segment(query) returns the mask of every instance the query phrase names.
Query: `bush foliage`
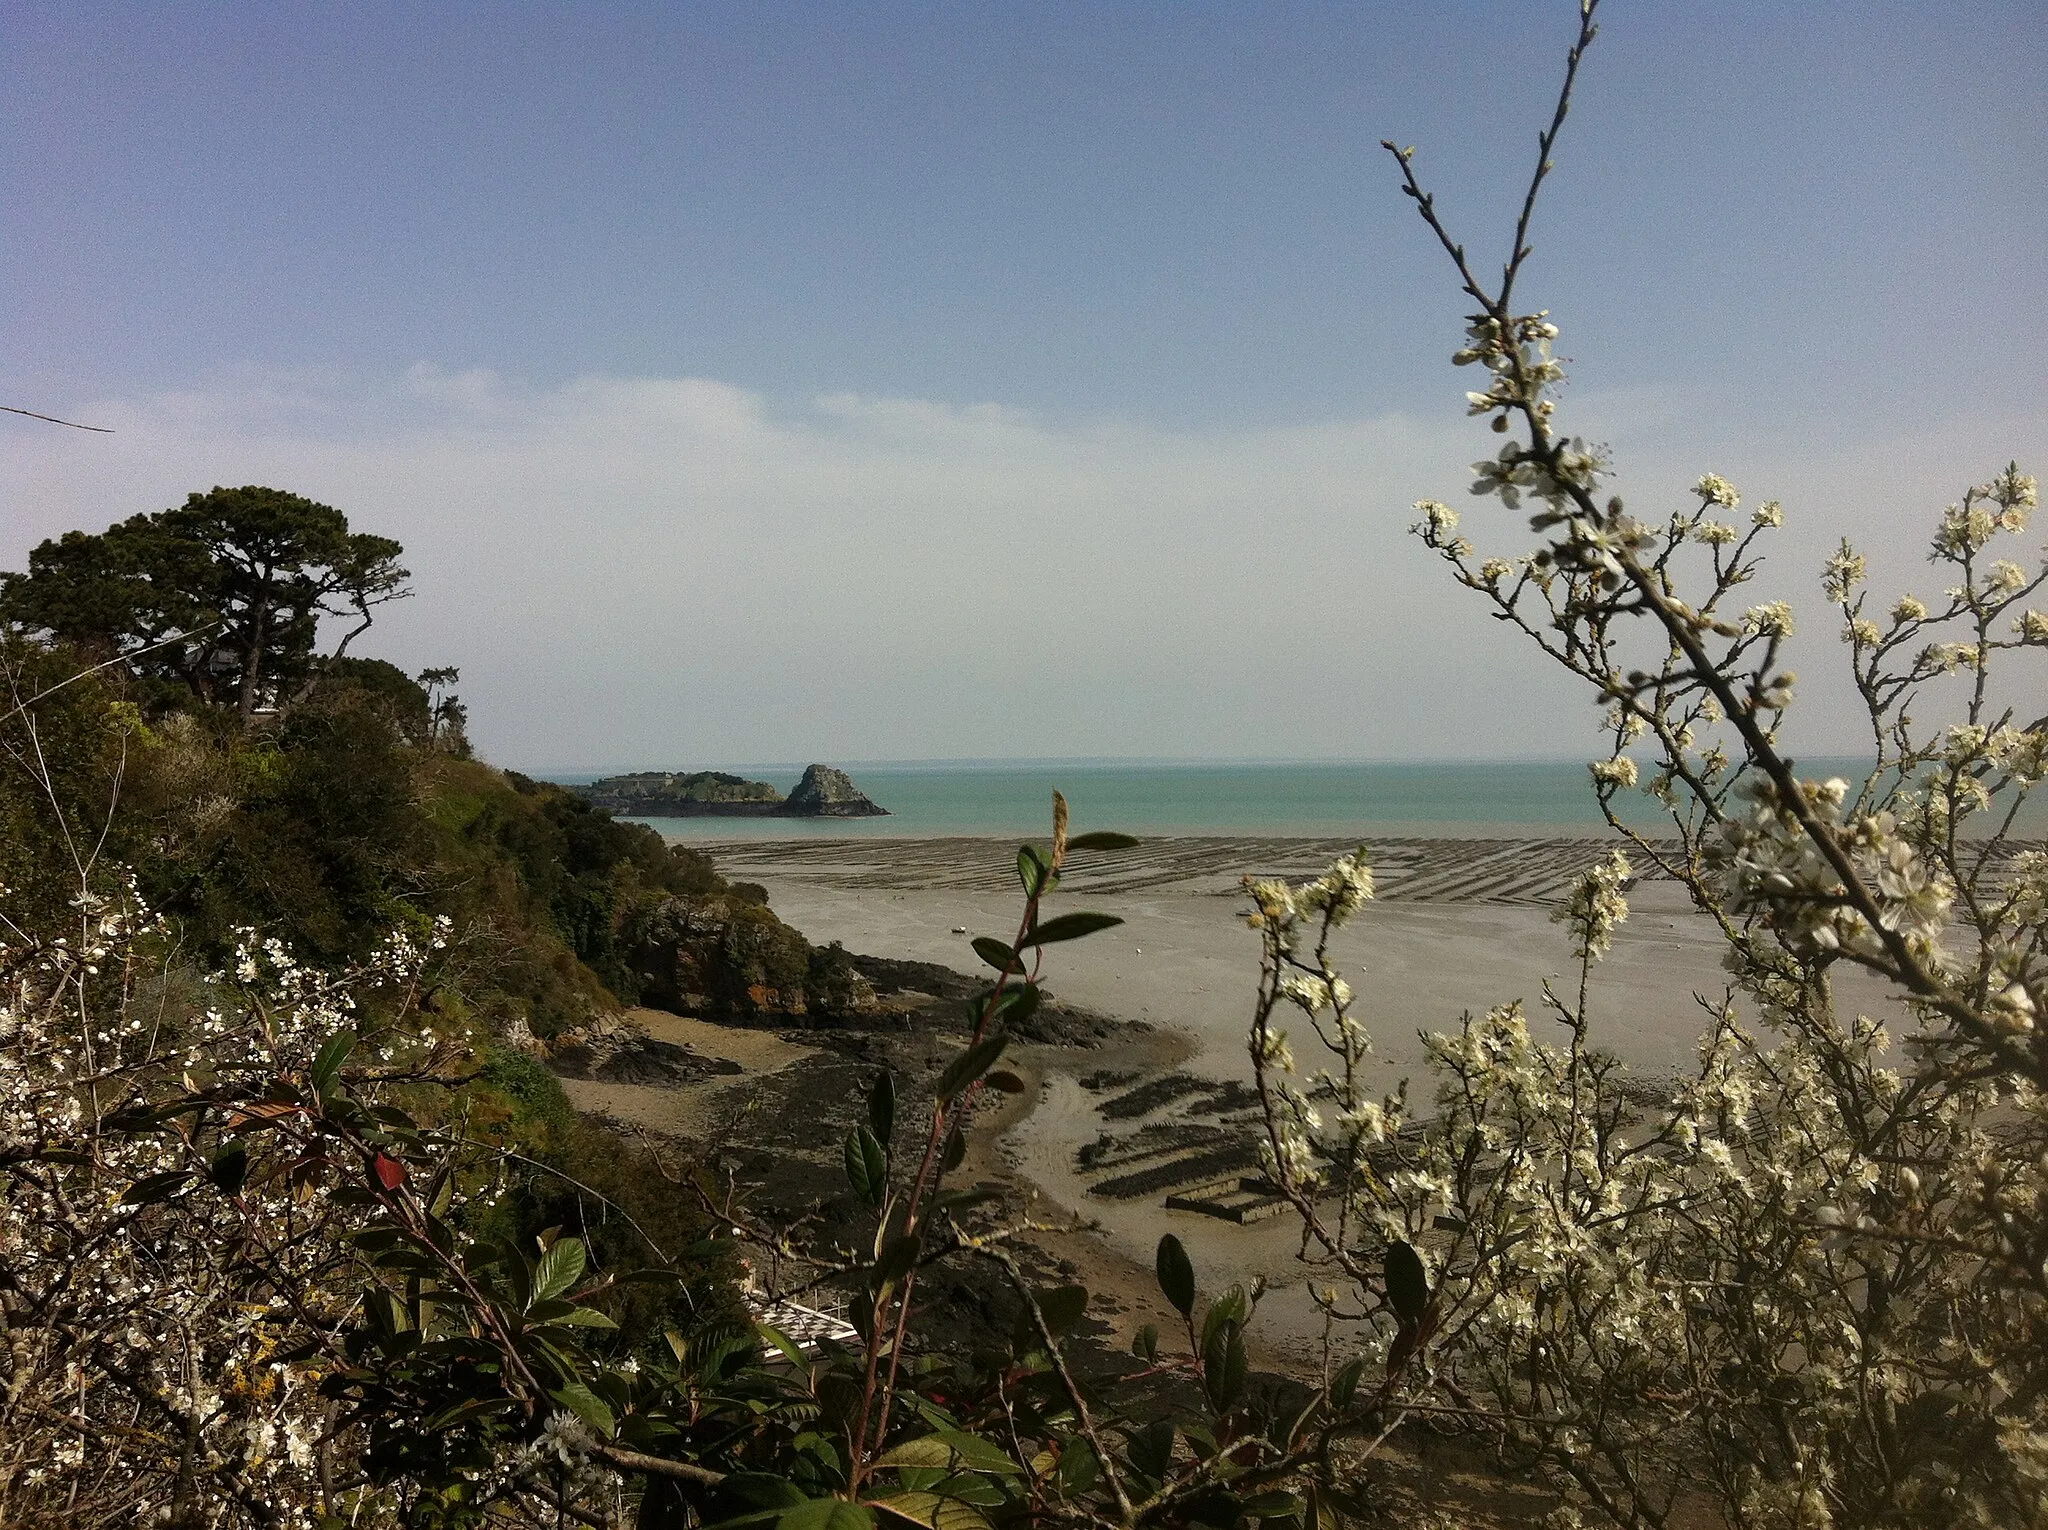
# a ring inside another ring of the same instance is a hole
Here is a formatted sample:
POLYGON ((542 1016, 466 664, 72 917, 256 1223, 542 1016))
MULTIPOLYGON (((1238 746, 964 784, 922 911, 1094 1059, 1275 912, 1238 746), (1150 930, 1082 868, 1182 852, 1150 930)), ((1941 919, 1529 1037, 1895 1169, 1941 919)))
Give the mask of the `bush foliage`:
POLYGON ((1401 179, 1477 307, 1456 362, 1484 374, 1468 403, 1508 441, 1476 467, 1474 492, 1529 515, 1532 549, 1483 557, 1448 506, 1425 500, 1416 532, 1457 581, 1600 697, 1608 740, 1590 783, 1625 846, 1588 869, 1559 913, 1578 954, 1577 981, 1430 1037, 1431 1105, 1366 1089, 1369 1010, 1332 963, 1331 933, 1369 908, 1374 874, 1363 849, 1306 883, 1246 882, 1263 959, 1249 1039, 1271 1180, 1299 1216, 1309 1289, 1331 1318, 1324 1366, 1295 1386, 1255 1385, 1247 1345, 1261 1283, 1203 1293, 1195 1259, 1170 1235, 1155 1260, 1173 1331, 1144 1328, 1120 1364, 1076 1342, 1091 1293, 1031 1275, 1032 1225, 957 1182, 978 1102, 1023 1087, 1004 1054, 1039 1002, 1047 950, 1117 924, 1113 915, 1041 912, 1074 849, 1117 850, 1124 836, 1071 834, 1058 796, 1049 842, 1018 850, 1019 922, 972 945, 987 968, 962 1044, 924 1089, 875 1073, 842 1157, 859 1236, 840 1243, 762 1221, 718 1181, 577 1117, 539 1054, 643 996, 746 1019, 855 1010, 863 984, 844 951, 819 951, 705 861, 562 791, 470 759, 452 680, 314 648, 319 613, 356 615, 400 592, 399 548, 294 495, 245 488, 41 547, 3 586, 0 978, 0 1521, 12 1526, 545 1525, 965 1530, 1028 1525, 1332 1530, 1373 1520, 1372 1458, 1418 1426, 1471 1437, 1552 1490, 1552 1527, 2048 1525, 2048 854, 2011 836, 2048 763, 2048 717, 2031 718, 2048 619, 2027 604, 2048 578, 2013 552, 2036 486, 2012 466, 1940 514, 1930 550, 1945 592, 1876 602, 1847 542, 1822 573, 1877 755, 1861 780, 1805 780, 1783 750, 1790 605, 1736 607, 1783 512, 1709 473, 1670 515, 1644 520, 1601 491, 1602 456, 1558 428, 1553 323, 1516 303, 1531 220, 1594 28, 1589 0, 1498 284, 1479 277, 1400 148, 1401 179), (1640 863, 1673 878, 1725 938, 1728 972, 1688 1078, 1651 1090, 1594 1046, 1585 1006, 1640 863), (941 1263, 977 1265, 1010 1289, 1017 1321, 949 1354, 920 1343, 920 1293, 941 1263), (1839 1003, 1844 970, 1877 977, 1891 996, 1878 1016, 1839 1003), (1655 837, 1617 803, 1636 790, 1668 816, 1655 837))

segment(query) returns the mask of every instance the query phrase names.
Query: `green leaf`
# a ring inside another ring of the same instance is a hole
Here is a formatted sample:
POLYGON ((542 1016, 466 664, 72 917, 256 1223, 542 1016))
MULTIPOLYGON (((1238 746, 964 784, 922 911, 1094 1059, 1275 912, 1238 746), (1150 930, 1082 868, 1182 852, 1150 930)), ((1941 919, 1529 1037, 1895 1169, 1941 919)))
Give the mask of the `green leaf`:
POLYGON ((248 1147, 240 1141, 230 1141, 222 1147, 212 1160, 208 1175, 216 1187, 226 1194, 233 1195, 238 1193, 246 1179, 249 1165, 248 1147))
POLYGON ((1062 1446, 1055 1474, 1056 1479, 1062 1490, 1070 1495, 1084 1493, 1095 1484, 1099 1476, 1100 1464, 1093 1449, 1085 1438, 1076 1437, 1066 1440, 1062 1446))
POLYGON ((1084 1313, 1089 1296, 1087 1288, 1081 1285, 1068 1285, 1037 1292, 1034 1298, 1047 1327, 1057 1336, 1072 1328, 1084 1313))
POLYGON ((801 1490, 784 1477, 762 1472, 733 1471, 716 1490, 716 1500, 720 1510, 743 1509, 761 1509, 779 1511, 802 1505, 807 1501, 801 1490))
POLYGON ((1027 948, 1076 939, 1125 923, 1122 917, 1095 912, 1072 912, 1057 916, 1034 927, 1023 940, 1022 947, 1027 948))
POLYGON ((1023 1475, 1023 1470, 1007 1453, 976 1435, 957 1430, 940 1430, 934 1435, 953 1449, 958 1465, 976 1471, 1007 1475, 1023 1475))
POLYGON ((896 1105, 896 1098, 893 1074, 886 1068, 879 1071, 869 1091, 867 1103, 870 1127, 876 1139, 886 1148, 891 1144, 896 1105))
POLYGON ((1156 1325, 1148 1323, 1142 1326, 1133 1339, 1131 1345, 1131 1352, 1135 1357, 1145 1360, 1148 1364, 1156 1362, 1160 1338, 1159 1331, 1156 1325))
POLYGON ((355 1047, 357 1039, 353 1033, 344 1031, 334 1036, 323 1046, 314 1063, 309 1076, 310 1086, 317 1095, 325 1096, 340 1068, 355 1047))
POLYGON ((849 1181, 858 1196, 871 1207, 880 1207, 887 1193, 888 1171, 887 1155, 871 1129, 865 1123, 857 1126, 849 1133, 844 1150, 845 1168, 849 1181))
POLYGON ((1112 831, 1095 831, 1070 838, 1067 843, 1068 852, 1079 850, 1112 851, 1133 848, 1141 842, 1135 837, 1112 831))
POLYGON ((1396 1241, 1388 1246, 1385 1261, 1385 1281, 1388 1299, 1403 1324, 1413 1326, 1422 1320, 1429 1301, 1429 1287, 1426 1269, 1418 1252, 1406 1241, 1396 1241))
POLYGON ((988 1087, 1007 1094, 1021 1094, 1025 1092, 1026 1086, 1022 1077, 1013 1071, 1005 1069, 994 1071, 987 1075, 986 1080, 988 1087))
POLYGON ((1240 1326, 1235 1321, 1227 1321, 1217 1326, 1204 1345, 1204 1379, 1212 1402, 1219 1412, 1228 1412, 1242 1395, 1248 1371, 1248 1358, 1240 1326))
POLYGON ((1159 1241, 1155 1263, 1158 1282, 1167 1299, 1184 1318, 1191 1315, 1196 1292, 1195 1277, 1191 1262, 1180 1240, 1174 1234, 1166 1234, 1159 1241))
POLYGON ((1299 1516, 1305 1507, 1302 1499, 1294 1493, 1286 1491, 1270 1491, 1251 1496, 1240 1503, 1240 1512, 1247 1517, 1264 1520, 1289 1518, 1299 1516))
POLYGON ((873 1500, 873 1505, 928 1530, 989 1530, 990 1522, 978 1509, 957 1499, 926 1491, 906 1491, 873 1500))
POLYGON ((985 963, 1001 973, 1020 973, 1024 970, 1021 962, 1013 949, 1008 945, 992 937, 978 936, 971 941, 972 948, 985 963))
MULTIPOLYGON (((1006 1028, 1013 1028, 1034 1013, 1039 1006, 1041 995, 1037 985, 1027 982, 1021 985, 1007 986, 996 999, 990 1018, 1002 1021, 1006 1028)), ((985 992, 977 1002, 985 1001, 988 996, 985 992)))
POLYGON ((128 1205, 146 1205, 165 1201, 198 1177, 191 1171, 178 1170, 164 1172, 147 1176, 131 1185, 121 1198, 121 1203, 128 1205))
POLYGON ((1365 1362, 1364 1357, 1358 1357, 1349 1362, 1333 1376, 1330 1391, 1332 1404, 1339 1412, 1350 1406, 1363 1373, 1365 1362))
POLYGON ((608 1438, 616 1431, 616 1420, 608 1405, 580 1381, 572 1381, 550 1393, 553 1399, 601 1436, 608 1438))
POLYGON ((874 1277, 878 1285, 897 1282, 914 1267, 921 1253, 922 1241, 918 1233, 900 1234, 886 1244, 876 1262, 874 1277))
POLYGON ((959 1167, 964 1160, 966 1149, 966 1143, 963 1131, 957 1122, 950 1129, 942 1151, 941 1167, 943 1171, 950 1172, 959 1167))
POLYGON ((776 1522, 776 1530, 873 1530, 874 1516, 869 1507, 837 1498, 813 1499, 784 1511, 776 1522))
MULTIPOLYGON (((936 1509, 942 1500, 933 1492, 917 1489, 890 1494, 871 1500, 872 1507, 880 1509, 927 1530, 932 1530, 936 1509)), ((876 1461, 876 1466, 887 1465, 887 1461, 876 1461)))
POLYGON ((1242 1326, 1249 1318, 1250 1304, 1243 1285, 1234 1284, 1212 1303, 1205 1317, 1203 1329, 1203 1343, 1205 1347, 1225 1325, 1242 1326))
POLYGON ((991 1522, 981 1510, 955 1497, 941 1497, 933 1512, 932 1530, 991 1530, 991 1522))
POLYGON ((586 1307, 575 1307, 569 1313, 550 1321, 559 1326, 615 1329, 619 1326, 615 1321, 600 1311, 586 1307))
POLYGON ((1027 896, 1038 897, 1044 892, 1050 873, 1050 866, 1042 852, 1035 846, 1027 844, 1020 846, 1017 856, 1017 868, 1020 880, 1027 896))
POLYGON ((573 1238, 558 1238, 544 1253, 535 1268, 527 1307, 559 1296, 571 1289, 582 1276, 587 1262, 586 1250, 581 1240, 573 1238))
POLYGON ((934 1096, 942 1102, 951 1100, 977 1080, 998 1060, 1008 1043, 1008 1034, 1004 1031, 995 1031, 957 1055, 944 1071, 934 1088, 934 1096))
POLYGON ((736 1471, 729 1474, 719 1490, 721 1496, 729 1495, 741 1502, 755 1506, 783 1509, 798 1507, 807 1501, 802 1491, 784 1477, 768 1473, 736 1471))
POLYGON ((756 1323, 756 1331, 761 1338, 772 1345, 794 1366, 802 1371, 807 1364, 798 1346, 777 1327, 764 1323, 756 1323))
POLYGON ((516 1410, 519 1405, 516 1399, 505 1397, 470 1399, 454 1404, 428 1416, 422 1423, 423 1429, 430 1433, 437 1433, 472 1418, 492 1413, 516 1410))
POLYGON ((1174 1427, 1170 1421, 1162 1419, 1130 1434, 1127 1457, 1135 1470, 1156 1482, 1163 1480, 1170 1466, 1174 1443, 1174 1427))
POLYGON ((1020 1475, 1021 1470, 1008 1454, 975 1435, 957 1430, 940 1429, 928 1435, 901 1442, 892 1447, 873 1463, 877 1468, 963 1470, 1002 1475, 1020 1475))
POLYGON ((937 1433, 898 1443, 872 1462, 876 1468, 906 1469, 919 1468, 932 1468, 949 1470, 955 1465, 956 1453, 937 1433))
POLYGON ((686 1284, 686 1277, 678 1271, 651 1266, 647 1266, 616 1274, 611 1277, 614 1286, 636 1285, 666 1285, 677 1286, 686 1284))

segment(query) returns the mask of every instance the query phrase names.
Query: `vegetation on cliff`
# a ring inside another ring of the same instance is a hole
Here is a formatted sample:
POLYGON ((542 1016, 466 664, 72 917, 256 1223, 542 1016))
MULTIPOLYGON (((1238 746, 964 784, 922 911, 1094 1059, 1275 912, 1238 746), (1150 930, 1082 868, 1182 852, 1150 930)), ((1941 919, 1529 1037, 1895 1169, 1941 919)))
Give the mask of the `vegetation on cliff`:
POLYGON ((1117 924, 1111 915, 1044 910, 1072 852, 1127 842, 1070 832, 1058 797, 1049 843, 1019 847, 1016 928, 971 942, 990 975, 968 1002, 970 1033, 917 1090, 870 1072, 841 1160, 860 1236, 840 1241, 761 1221, 722 1184, 588 1134, 529 1047, 634 989, 780 1017, 863 1000, 749 891, 573 797, 478 765, 429 693, 391 668, 310 647, 320 573, 283 595, 234 583, 179 521, 163 577, 199 570, 172 613, 237 635, 211 658, 132 585, 110 617, 87 610, 98 570, 159 551, 79 543, 8 583, 0 810, 9 898, 0 969, 0 1519, 11 1526, 564 1525, 671 1527, 1337 1530, 1385 1519, 1370 1462, 1402 1429, 1464 1434, 1548 1487, 1550 1528, 2048 1526, 2048 853, 2005 839, 2048 767, 2038 687, 2001 678, 2048 647, 2047 570, 2006 557, 2037 505, 2036 483, 2010 466, 1940 514, 1930 552, 1948 588, 1873 604, 1863 558, 1845 542, 1822 576, 1881 760, 1862 782, 1801 780, 1781 747, 1790 605, 1734 606, 1782 512, 1709 473, 1670 517, 1645 522, 1600 492, 1601 454, 1555 431, 1554 325, 1510 301, 1596 7, 1588 0, 1499 284, 1480 278, 1399 148, 1400 175, 1479 310, 1456 360, 1485 374, 1469 405, 1511 440, 1478 468, 1476 492, 1532 512, 1533 551, 1481 559, 1446 505, 1424 502, 1417 533, 1494 613, 1595 691, 1608 711, 1591 785, 1634 854, 1654 859, 1721 931, 1729 968, 1691 1077, 1648 1093, 1590 1043, 1584 993, 1627 908, 1627 856, 1591 866, 1560 913, 1580 960, 1575 991, 1543 993, 1556 1045, 1512 1002, 1427 1041, 1436 1114, 1365 1087, 1366 1020, 1328 942, 1374 890, 1362 850, 1306 882, 1247 881, 1263 962, 1248 1040, 1272 1181, 1293 1206, 1329 1342, 1318 1374, 1265 1387, 1249 1371, 1259 1283, 1203 1296, 1189 1252, 1168 1235, 1155 1259, 1172 1333, 1142 1327, 1123 1375, 1078 1363, 1087 1289, 1035 1283, 985 1189, 955 1185, 979 1104, 1025 1085, 1003 1059, 1040 1004, 1045 949, 1117 924), (937 1264, 978 1263, 1013 1286, 1016 1322, 945 1354, 916 1343, 937 1264), (852 1334, 803 1336, 740 1310, 727 1277, 745 1248, 773 1301, 840 1291, 852 1334), (1614 810, 1636 788, 1668 812, 1673 839, 1649 840, 1614 810), (1842 1009, 1836 979, 1852 970, 1886 987, 1879 1016, 1842 1009))
POLYGON ((336 590, 365 607, 403 594, 398 544, 351 532, 338 512, 268 489, 244 489, 43 546, 0 590, 8 627, 0 642, 0 966, 8 996, 0 1029, 1 1317, 14 1342, 0 1375, 0 1516, 10 1524, 70 1524, 169 1513, 174 1524, 302 1522, 350 1480, 405 1480, 387 1506, 412 1500, 423 1461, 450 1472, 462 1449, 454 1435, 410 1438, 386 1405, 397 1373, 358 1371, 345 1426, 334 1412, 369 1266, 350 1247, 377 1214, 350 1186, 349 1151, 395 1163, 436 1151, 447 1193, 432 1214, 479 1246, 530 1248, 543 1231, 608 1271, 653 1264, 666 1283, 606 1299, 625 1345, 738 1317, 700 1206, 662 1177, 642 1147, 574 1114, 543 1057, 632 1001, 686 1002, 701 1012, 806 1019, 871 1001, 842 951, 816 951, 772 914, 758 888, 727 884, 704 858, 556 787, 472 759, 450 668, 414 680, 387 663, 316 646, 316 617, 336 590), (301 1306, 285 1327, 245 1327, 248 1302, 301 1306), (142 1433, 105 1458, 76 1447, 115 1423, 142 1433), (205 1217, 176 1164, 198 1153, 210 1202, 205 1217), (233 1378, 267 1366, 282 1380, 252 1394, 233 1378), (338 1036, 354 1037, 347 1067, 318 1064, 338 1036), (210 543, 193 530, 203 513, 233 532, 210 543), (80 1268, 103 1271, 94 1291, 75 1287, 80 1268))

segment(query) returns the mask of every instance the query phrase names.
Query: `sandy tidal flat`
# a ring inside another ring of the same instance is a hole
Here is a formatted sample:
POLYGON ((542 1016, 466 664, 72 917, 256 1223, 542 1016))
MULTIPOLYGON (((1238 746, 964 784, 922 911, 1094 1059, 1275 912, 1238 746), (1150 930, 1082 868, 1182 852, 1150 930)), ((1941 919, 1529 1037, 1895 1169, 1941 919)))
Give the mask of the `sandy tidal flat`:
MULTIPOLYGON (((1046 950, 1045 985, 1067 1003, 1158 1028, 1149 1064, 1135 1070, 1084 1050, 1049 1059, 1035 1108, 1004 1135, 1007 1162, 1056 1207, 1098 1222, 1107 1247, 1147 1271, 1160 1234, 1176 1230, 1197 1254, 1206 1287, 1262 1273, 1275 1287, 1259 1320, 1270 1358, 1300 1361, 1321 1324, 1293 1275, 1299 1232, 1288 1214, 1241 1225, 1226 1219, 1256 1199, 1255 1124, 1245 1040, 1257 979, 1259 936, 1244 923, 1243 874, 1308 877, 1352 847, 1349 842, 1220 838, 1154 840, 1125 855, 1079 857, 1047 912, 1089 908, 1122 916, 1119 928, 1046 950)), ((1551 916, 1573 875, 1605 854, 1613 841, 1470 839, 1381 841, 1372 848, 1381 894, 1334 941, 1336 964, 1357 990, 1385 1090, 1407 1077, 1419 1104, 1430 1094, 1419 1033, 1455 1028, 1462 1016, 1521 998, 1538 1033, 1565 1034, 1540 1006, 1546 980, 1575 995, 1579 977, 1566 932, 1551 916)), ((1012 934, 1021 909, 1013 840, 873 840, 708 845, 723 873, 766 885, 777 913, 816 942, 840 941, 851 950, 981 971, 968 937, 1012 934)), ((1719 935, 1671 882, 1645 881, 1631 891, 1632 916, 1592 975, 1592 1039, 1652 1081, 1684 1073, 1725 987, 1719 935)), ((1296 1058, 1312 1069, 1313 1038, 1297 1034, 1296 1058)), ((1875 989, 1844 1002, 1880 1005, 1875 989)))
MULTIPOLYGON (((1607 852, 1607 840, 1397 840, 1373 846, 1380 896, 1337 937, 1337 965, 1355 987, 1387 1082, 1420 1067, 1419 1031, 1453 1028, 1460 1017, 1520 997, 1534 1009, 1548 978, 1577 987, 1567 933, 1550 917, 1572 875, 1607 852)), ((1047 910, 1100 909, 1127 921, 1110 932, 1046 949, 1045 983, 1068 1002, 1177 1031, 1188 1039, 1191 1067, 1221 1079, 1247 1076, 1244 1040, 1257 978, 1260 939, 1244 922, 1243 874, 1307 877, 1353 846, 1342 841, 1155 840, 1126 855, 1080 858, 1047 910)), ((851 949, 978 970, 968 935, 1011 935, 1021 906, 1011 841, 941 840, 708 846, 724 873, 766 885, 776 911, 815 942, 840 941, 851 949)), ((1595 973, 1591 1002, 1596 1041, 1645 1072, 1665 1074, 1684 1067, 1705 1024, 1695 993, 1717 1002, 1725 989, 1718 936, 1673 883, 1643 882, 1630 894, 1634 914, 1595 973)))

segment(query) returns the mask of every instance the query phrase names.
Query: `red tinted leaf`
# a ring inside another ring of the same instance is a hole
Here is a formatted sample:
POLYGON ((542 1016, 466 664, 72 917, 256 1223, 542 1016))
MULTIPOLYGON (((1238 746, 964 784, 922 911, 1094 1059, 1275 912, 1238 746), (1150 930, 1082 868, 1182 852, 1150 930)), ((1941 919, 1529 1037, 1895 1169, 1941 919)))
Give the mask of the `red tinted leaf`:
POLYGON ((372 1167, 375 1178, 386 1191, 394 1191, 407 1179, 407 1171, 403 1164, 380 1151, 374 1158, 372 1167))

